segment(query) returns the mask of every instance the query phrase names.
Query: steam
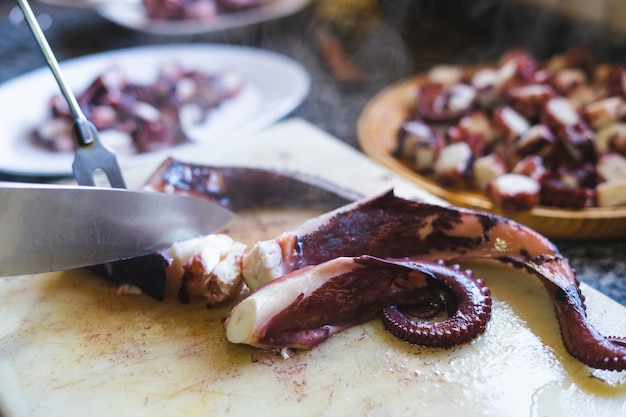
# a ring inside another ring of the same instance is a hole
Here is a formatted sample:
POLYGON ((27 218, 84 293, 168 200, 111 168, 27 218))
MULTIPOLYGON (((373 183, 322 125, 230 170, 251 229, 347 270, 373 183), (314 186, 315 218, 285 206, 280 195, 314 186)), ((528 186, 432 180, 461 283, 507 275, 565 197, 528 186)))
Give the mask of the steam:
POLYGON ((390 22, 396 27, 414 56, 418 70, 442 63, 458 64, 462 65, 475 63, 492 62, 512 47, 524 46, 540 59, 562 52, 572 45, 584 45, 593 50, 601 61, 624 61, 616 47, 626 44, 626 33, 619 33, 609 28, 607 23, 611 21, 612 1, 598 2, 543 0, 480 0, 474 1, 452 0, 384 0, 380 3, 390 22))

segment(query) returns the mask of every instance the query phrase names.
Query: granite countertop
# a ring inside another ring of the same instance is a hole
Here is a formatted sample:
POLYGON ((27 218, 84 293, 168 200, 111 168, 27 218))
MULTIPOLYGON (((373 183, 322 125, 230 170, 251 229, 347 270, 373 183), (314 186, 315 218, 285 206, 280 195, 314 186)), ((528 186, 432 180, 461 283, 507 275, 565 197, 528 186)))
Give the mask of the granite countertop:
MULTIPOLYGON (((580 30, 564 19, 536 11, 511 9, 508 2, 493 2, 482 8, 466 6, 466 2, 451 0, 436 2, 401 0, 394 2, 380 2, 377 16, 361 16, 330 22, 342 37, 343 46, 364 77, 360 82, 338 82, 331 74, 320 56, 312 34, 315 28, 329 23, 316 7, 325 2, 317 0, 296 15, 248 27, 201 35, 169 37, 137 32, 120 27, 106 20, 91 10, 66 8, 31 2, 35 12, 47 27, 45 33, 59 60, 131 46, 187 42, 196 43, 205 42, 255 46, 284 54, 300 61, 311 74, 312 88, 308 98, 290 115, 304 118, 357 149, 356 122, 363 107, 372 96, 386 86, 438 63, 469 63, 495 60, 505 49, 518 44, 527 44, 538 54, 548 55, 579 41, 591 45, 601 60, 623 60, 625 42, 614 36, 608 37, 600 28, 586 27, 580 30)), ((603 242, 569 240, 555 243, 569 260, 583 281, 626 306, 626 236, 619 241, 603 242)), ((42 67, 45 63, 27 26, 16 18, 14 1, 0 0, 0 84, 27 71, 42 67)), ((0 172, 0 180, 42 181, 47 179, 14 177, 0 172)))

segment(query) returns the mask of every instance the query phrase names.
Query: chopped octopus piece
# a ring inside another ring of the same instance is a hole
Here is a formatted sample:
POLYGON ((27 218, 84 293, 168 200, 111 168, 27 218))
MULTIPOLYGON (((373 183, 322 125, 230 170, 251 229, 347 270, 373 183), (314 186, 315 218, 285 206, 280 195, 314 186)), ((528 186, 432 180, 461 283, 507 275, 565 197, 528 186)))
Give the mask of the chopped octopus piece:
POLYGON ((545 156, 552 154, 556 144, 556 139, 550 130, 544 124, 539 124, 531 127, 524 133, 519 138, 514 144, 515 150, 517 155, 524 157, 532 155, 545 156))
POLYGON ((613 123, 602 128, 596 133, 594 143, 597 155, 607 152, 614 151, 626 156, 626 123, 613 123))
POLYGON ((538 64, 536 60, 525 47, 517 47, 519 48, 514 48, 503 54, 499 61, 500 68, 509 65, 513 65, 515 76, 524 81, 529 80, 535 73, 538 67, 538 64))
POLYGON ((239 294, 244 282, 241 272, 241 263, 245 253, 246 245, 235 241, 225 234, 215 234, 176 243, 164 255, 172 259, 171 263, 166 272, 169 285, 179 288, 178 297, 181 302, 188 303, 193 297, 201 297, 206 298, 207 304, 211 306, 224 302, 239 294))
POLYGON ((602 182, 616 180, 626 179, 626 158, 620 154, 614 153, 605 153, 607 154, 600 155, 597 166, 597 172, 602 182))
POLYGON ((483 68, 474 73, 471 78, 470 83, 478 91, 477 102, 479 108, 491 108, 498 100, 498 91, 495 89, 499 79, 499 73, 496 69, 488 68, 483 68))
POLYGON ((548 176, 548 177, 541 180, 540 203, 547 206, 556 207, 576 209, 581 209, 595 205, 597 191, 595 189, 579 187, 548 176))
POLYGON ((488 147, 488 141, 485 135, 481 132, 476 132, 469 129, 466 126, 459 123, 460 124, 452 126, 445 132, 448 139, 448 144, 452 144, 462 142, 468 145, 473 155, 482 155, 488 147))
POLYGON ((491 144, 495 140, 496 135, 487 116, 483 111, 475 111, 459 120, 458 126, 470 134, 482 137, 487 144, 491 144))
POLYGON ((585 107, 601 99, 602 97, 601 93, 596 89, 588 85, 579 85, 571 91, 565 96, 574 106, 576 108, 582 111, 585 107))
POLYGON ((527 84, 532 78, 537 68, 537 61, 523 48, 517 48, 504 54, 499 61, 497 72, 497 80, 493 87, 497 95, 503 94, 507 89, 527 84))
POLYGON ((406 121, 399 132, 398 139, 399 144, 397 152, 405 159, 413 162, 414 168, 417 172, 424 172, 431 171, 435 160, 444 144, 443 138, 425 123, 418 121, 406 121))
POLYGON ((610 95, 626 96, 626 67, 621 65, 612 69, 608 75, 606 81, 606 86, 608 91, 610 95))
POLYGON ((263 285, 233 308, 225 322, 226 336, 231 343, 243 343, 262 348, 311 348, 347 327, 370 321, 383 311, 383 323, 393 334, 412 343, 433 346, 448 346, 469 341, 484 332, 491 313, 491 302, 489 291, 480 280, 475 280, 469 271, 463 272, 457 267, 450 267, 440 263, 417 261, 390 261, 367 256, 354 257, 339 257, 317 265, 304 267, 263 285), (430 308, 431 300, 437 298, 440 291, 455 299, 447 305, 449 318, 436 322, 418 321, 402 313, 401 307, 430 308))
POLYGON ((605 182, 598 185, 596 190, 598 205, 602 207, 613 207, 626 205, 626 179, 622 178, 605 182))
POLYGON ((435 83, 426 83, 418 88, 417 109, 419 116, 428 121, 437 122, 449 122, 456 121, 470 112, 473 108, 477 94, 476 89, 469 85, 465 84, 459 84, 446 88, 443 84, 435 83))
POLYGON ((505 164, 501 157, 493 153, 479 158, 474 161, 473 168, 473 176, 475 185, 481 190, 485 190, 491 181, 503 175, 507 172, 505 164))
POLYGON ((547 103, 542 117, 543 121, 560 140, 560 142, 565 148, 574 161, 581 162, 594 162, 596 157, 593 141, 593 133, 584 121, 577 111, 567 99, 561 97, 557 97, 552 99, 547 103))
POLYGON ((53 118, 43 122, 36 127, 33 131, 32 139, 34 143, 48 150, 56 152, 72 152, 75 147, 74 140, 72 135, 73 123, 65 119, 53 118))
POLYGON ((538 84, 531 84, 510 88, 507 92, 507 100, 513 109, 514 109, 524 117, 528 119, 535 119, 539 117, 547 101, 556 95, 552 87, 548 85, 538 84))
POLYGON ((623 131, 619 134, 615 135, 609 139, 609 149, 622 155, 626 157, 626 136, 623 131))
POLYGON ((173 295, 178 297, 181 302, 188 303, 193 298, 205 298, 208 306, 213 306, 224 302, 239 294, 244 284, 240 266, 247 246, 223 234, 215 234, 176 243, 164 251, 126 260, 119 261, 106 265, 99 265, 91 268, 94 272, 117 285, 119 294, 146 294, 159 301, 173 295))
POLYGON ((482 91, 487 91, 492 89, 498 80, 498 70, 491 68, 481 68, 474 73, 471 78, 470 82, 477 90, 482 91))
POLYGON ((463 183, 467 179, 468 175, 471 171, 471 165, 473 158, 473 153, 469 145, 465 142, 456 142, 448 145, 441 149, 439 155, 434 164, 433 169, 435 176, 442 181, 448 184, 458 185, 463 183))
POLYGON ((509 141, 515 140, 517 138, 527 132, 530 127, 530 123, 519 113, 510 107, 504 107, 496 110, 493 116, 493 122, 494 130, 502 137, 509 141))
POLYGON ((540 181, 546 172, 546 168, 544 164, 543 160, 540 156, 536 155, 530 155, 517 162, 513 168, 512 167, 511 173, 517 174, 524 175, 538 181, 540 181))
POLYGON ((555 72, 552 81, 558 93, 562 95, 568 95, 570 92, 587 83, 587 76, 583 70, 575 68, 564 68, 555 72))
POLYGON ((454 65, 450 65, 442 64, 432 67, 428 72, 427 77, 429 82, 440 84, 444 86, 451 86, 462 82, 464 75, 463 71, 461 67, 454 65))
POLYGON ((611 123, 619 121, 622 117, 626 115, 626 102, 620 97, 611 97, 588 104, 583 111, 589 123, 592 128, 598 129, 611 123))
POLYGON ((491 199, 505 214, 510 215, 522 211, 526 211, 538 205, 541 186, 539 182, 527 176, 509 173, 499 176, 491 181, 486 188, 486 193, 491 199))
POLYGON ((403 199, 390 192, 356 202, 306 222, 299 227, 267 242, 258 242, 244 258, 244 278, 249 281, 246 271, 254 271, 256 283, 266 282, 310 265, 318 265, 338 257, 358 257, 364 255, 383 258, 455 261, 465 259, 491 259, 526 270, 539 278, 553 301, 564 344, 568 352, 583 363, 596 368, 619 370, 626 370, 626 344, 623 339, 602 336, 587 319, 584 302, 575 273, 567 261, 549 240, 521 224, 492 214, 457 208, 444 207, 403 199), (253 253, 268 244, 280 248, 281 259, 266 268, 262 265, 251 267, 245 264, 261 259, 253 253))

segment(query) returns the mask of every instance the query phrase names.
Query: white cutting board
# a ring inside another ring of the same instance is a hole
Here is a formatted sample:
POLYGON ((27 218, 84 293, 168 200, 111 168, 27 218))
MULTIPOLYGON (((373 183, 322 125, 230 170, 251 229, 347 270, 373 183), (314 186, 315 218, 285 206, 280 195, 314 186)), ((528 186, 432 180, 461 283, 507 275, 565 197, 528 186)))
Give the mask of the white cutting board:
MULTIPOLYGON (((344 331, 310 351, 296 352, 288 360, 275 353, 226 342, 221 323, 229 308, 206 309, 201 301, 186 306, 173 299, 161 303, 144 296, 116 296, 114 287, 83 270, 0 279, 0 408, 6 417, 29 416, 322 416, 597 416, 626 416, 626 373, 591 370, 569 356, 562 345, 550 301, 537 278, 500 266, 475 266, 475 273, 485 278, 494 296, 493 318, 485 334, 474 342, 448 350, 413 346, 397 340, 384 330, 379 320, 344 331)), ((203 149, 176 156, 197 162, 287 168, 319 175, 369 194, 399 185, 404 194, 431 198, 349 147, 301 120, 290 120, 249 138, 225 144, 218 149, 203 149)), ((240 218, 226 230, 246 241, 273 236, 310 215, 267 212, 240 218)), ((606 334, 626 335, 625 308, 583 284, 591 320, 606 334)), ((138 187, 156 165, 128 171, 129 183, 138 187)))

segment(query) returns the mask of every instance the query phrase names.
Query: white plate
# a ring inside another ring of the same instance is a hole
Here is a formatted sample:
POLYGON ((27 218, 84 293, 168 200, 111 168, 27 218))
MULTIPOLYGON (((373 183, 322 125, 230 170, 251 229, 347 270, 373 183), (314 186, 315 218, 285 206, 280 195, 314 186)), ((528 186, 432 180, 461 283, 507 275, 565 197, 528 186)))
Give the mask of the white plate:
POLYGON ((135 30, 149 33, 165 35, 188 35, 212 32, 241 27, 275 19, 293 14, 302 9, 308 4, 311 0, 267 0, 265 5, 247 10, 222 14, 210 20, 158 20, 147 17, 143 5, 139 2, 126 1, 113 1, 99 3, 96 10, 101 16, 119 25, 135 30))
MULTIPOLYGON (((205 143, 211 142, 218 146, 220 142, 253 133, 277 121, 297 107, 308 94, 310 83, 310 76, 300 64, 282 55, 258 49, 234 46, 177 44, 164 46, 138 47, 102 53, 65 61, 60 64, 62 71, 72 90, 76 92, 82 91, 95 77, 113 65, 119 66, 131 80, 145 83, 154 81, 158 70, 165 64, 178 63, 186 67, 211 72, 229 70, 242 77, 244 85, 240 94, 211 113, 206 124, 187 131, 192 140, 205 143)), ((60 91, 48 68, 44 67, 11 80, 0 86, 0 101, 2 108, 0 115, 0 171, 18 175, 59 176, 71 174, 72 154, 50 152, 32 145, 28 139, 31 129, 49 117, 49 98, 60 91)), ((177 147, 150 153, 119 157, 122 167, 153 157, 163 157, 166 153, 173 154, 179 148, 194 145, 182 145, 177 147)))

